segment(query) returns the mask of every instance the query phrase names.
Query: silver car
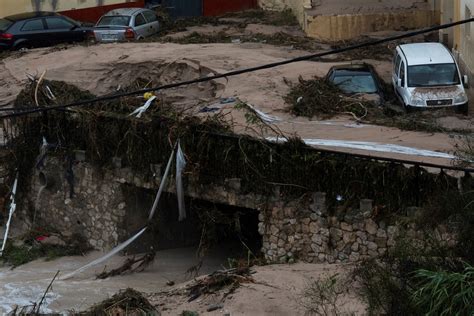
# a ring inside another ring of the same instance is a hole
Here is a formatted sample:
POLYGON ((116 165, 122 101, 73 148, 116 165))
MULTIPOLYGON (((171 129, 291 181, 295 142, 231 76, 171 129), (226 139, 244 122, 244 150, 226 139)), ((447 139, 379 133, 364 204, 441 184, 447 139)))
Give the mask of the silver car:
POLYGON ((154 11, 141 8, 125 8, 113 10, 102 16, 95 26, 94 33, 96 41, 101 42, 111 42, 122 41, 139 40, 152 35, 158 33, 160 27, 157 15, 154 11))

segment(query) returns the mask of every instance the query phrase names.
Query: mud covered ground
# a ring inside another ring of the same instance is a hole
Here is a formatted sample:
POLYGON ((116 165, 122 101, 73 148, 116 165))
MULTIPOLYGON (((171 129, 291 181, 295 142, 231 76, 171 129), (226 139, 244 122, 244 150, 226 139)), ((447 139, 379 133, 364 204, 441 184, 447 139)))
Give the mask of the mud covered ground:
MULTIPOLYGON (((0 61, 0 104, 11 104, 21 89, 28 83, 27 74, 38 76, 46 71, 45 79, 64 81, 97 95, 116 92, 139 78, 161 83, 177 82, 283 60, 309 53, 289 47, 257 43, 223 44, 130 43, 72 47, 61 51, 56 48, 36 49, 25 54, 13 56, 0 61)), ((199 115, 208 115, 200 112, 205 108, 226 113, 237 132, 250 133, 247 112, 235 107, 240 101, 252 105, 264 113, 279 118, 275 125, 286 135, 297 135, 306 139, 318 139, 352 141, 362 141, 380 144, 398 145, 437 152, 453 153, 460 138, 454 133, 408 131, 395 128, 357 122, 349 114, 326 119, 296 117, 290 113, 285 98, 293 85, 297 84, 300 76, 304 79, 325 76, 331 66, 344 62, 306 61, 280 67, 169 90, 157 95, 165 97, 199 115)), ((452 112, 437 112, 439 123, 453 129, 472 127, 472 119, 457 115, 452 112)), ((372 64, 383 79, 388 81, 392 65, 389 61, 373 60, 363 60, 372 64)), ((407 158, 429 161, 435 159, 413 155, 407 158)), ((382 155, 406 158, 406 156, 389 152, 382 155)), ((266 131, 263 136, 276 136, 266 131)), ((342 150, 361 152, 353 149, 342 148, 342 150)))
MULTIPOLYGON (((125 258, 116 256, 104 265, 100 265, 69 280, 55 280, 52 289, 47 295, 41 311, 45 313, 62 312, 78 312, 87 310, 91 306, 111 297, 121 290, 132 288, 143 293, 144 297, 163 315, 177 315, 186 310, 208 315, 221 315, 225 313, 236 315, 304 315, 306 310, 303 301, 304 297, 303 292, 313 281, 338 274, 339 278, 347 280, 352 267, 348 265, 309 264, 273 265, 252 268, 255 273, 251 275, 254 282, 241 284, 234 293, 222 301, 223 290, 210 295, 205 295, 192 302, 187 302, 187 296, 176 293, 193 281, 194 275, 185 272, 198 261, 195 258, 195 249, 185 248, 157 252, 155 262, 143 272, 99 280, 95 278, 95 274, 119 265, 125 258), (222 303, 222 307, 212 312, 206 312, 210 307, 222 303), (176 285, 168 286, 169 281, 173 281, 176 285)), ((8 268, 0 268, 1 283, 0 288, 0 313, 4 314, 13 309, 15 305, 23 306, 39 300, 56 272, 60 270, 60 275, 70 272, 100 255, 99 253, 92 253, 84 257, 66 257, 46 262, 38 260, 12 270, 8 268)), ((341 311, 357 315, 363 315, 366 307, 358 296, 355 288, 351 287, 340 297, 341 311)), ((226 252, 221 250, 217 253, 211 253, 206 257, 198 275, 205 275, 221 269, 227 265, 226 252)))

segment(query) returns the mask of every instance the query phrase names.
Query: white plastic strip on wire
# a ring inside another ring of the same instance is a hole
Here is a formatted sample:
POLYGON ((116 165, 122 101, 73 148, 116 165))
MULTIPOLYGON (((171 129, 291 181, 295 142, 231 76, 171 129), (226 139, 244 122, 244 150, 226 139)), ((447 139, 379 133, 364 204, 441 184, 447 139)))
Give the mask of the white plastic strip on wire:
MULTIPOLYGON (((335 147, 346 148, 379 152, 391 153, 418 156, 449 159, 457 159, 457 157, 451 154, 439 152, 392 144, 386 144, 374 142, 351 141, 320 139, 303 139, 304 143, 310 146, 318 146, 335 147)), ((268 137, 267 140, 274 142, 285 142, 286 140, 282 138, 268 137)))
POLYGON ((133 116, 134 114, 137 118, 141 118, 142 114, 146 112, 152 103, 156 98, 156 96, 153 96, 149 98, 144 105, 134 110, 129 116, 133 116))
MULTIPOLYGON (((121 244, 117 246, 108 253, 101 257, 91 262, 68 274, 60 278, 60 280, 65 280, 70 278, 77 274, 90 268, 94 266, 104 262, 109 259, 113 256, 127 247, 139 237, 147 230, 148 226, 146 226, 136 234, 121 244)), ((151 209, 149 214, 148 221, 152 219, 154 215, 160 199, 162 193, 166 185, 168 176, 175 153, 175 147, 171 154, 164 174, 158 191, 153 205, 151 209)))
POLYGON ((184 196, 183 187, 182 174, 184 169, 186 165, 186 160, 180 145, 180 141, 178 139, 178 146, 176 158, 176 186, 178 202, 179 216, 179 221, 182 221, 186 219, 186 213, 184 196))
POLYGON ((2 247, 0 251, 0 256, 2 256, 7 242, 10 227, 11 223, 12 217, 16 209, 15 195, 16 195, 18 180, 19 176, 17 172, 14 182, 10 199, 11 200, 9 214, 8 220, 6 226, 2 247))
POLYGON ((252 105, 247 103, 247 106, 256 113, 258 117, 266 123, 269 124, 271 124, 282 121, 281 120, 281 119, 277 117, 269 115, 258 109, 252 105))
POLYGON ((103 262, 107 260, 119 252, 124 249, 144 233, 147 229, 147 227, 142 228, 139 232, 123 243, 119 245, 110 251, 110 252, 103 256, 91 262, 72 272, 58 279, 62 280, 65 280, 70 278, 77 274, 103 262))
POLYGON ((163 176, 160 185, 158 192, 154 201, 154 203, 151 210, 149 214, 148 221, 149 221, 153 218, 157 208, 160 199, 163 191, 167 183, 168 176, 170 171, 173 160, 175 153, 175 148, 173 148, 172 152, 169 159, 163 176))

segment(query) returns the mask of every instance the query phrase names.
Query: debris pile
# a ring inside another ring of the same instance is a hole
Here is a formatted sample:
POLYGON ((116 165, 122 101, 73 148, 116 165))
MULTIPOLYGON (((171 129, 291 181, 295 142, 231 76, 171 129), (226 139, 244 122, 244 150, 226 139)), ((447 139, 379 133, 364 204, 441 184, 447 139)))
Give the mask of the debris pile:
POLYGON ((349 96, 344 94, 338 87, 322 78, 316 77, 310 80, 305 80, 299 77, 299 84, 291 86, 291 90, 284 98, 286 103, 290 105, 289 109, 295 116, 315 117, 322 119, 326 119, 334 117, 338 115, 350 115, 357 121, 392 127, 396 127, 402 130, 415 131, 422 131, 431 133, 438 132, 451 132, 461 134, 472 134, 472 128, 447 128, 439 124, 438 119, 453 109, 444 109, 433 111, 406 113, 397 103, 390 87, 384 84, 382 90, 384 94, 383 104, 379 106, 368 100, 364 99, 364 95, 356 96, 349 96))
MULTIPOLYGON (((371 59, 376 60, 390 60, 393 56, 394 49, 397 45, 394 43, 384 43, 386 44, 381 44, 369 46, 365 46, 358 49, 348 51, 338 55, 341 59, 350 61, 357 60, 371 59)), ((331 49, 339 49, 351 46, 365 43, 370 42, 375 40, 374 38, 366 37, 362 37, 358 39, 350 41, 343 41, 332 44, 331 49)))
POLYGON ((223 296, 223 300, 230 294, 234 292, 242 283, 253 283, 254 281, 251 275, 250 268, 246 267, 244 268, 236 268, 227 270, 217 271, 201 279, 199 279, 187 286, 186 290, 188 297, 188 302, 195 300, 203 295, 214 293, 223 289, 227 289, 223 296))
POLYGON ((299 25, 298 21, 293 13, 292 9, 287 8, 287 9, 280 11, 265 10, 261 9, 251 10, 247 10, 239 12, 229 13, 223 16, 222 18, 226 18, 243 19, 247 23, 256 23, 272 25, 279 26, 297 26, 299 25))
POLYGON ((119 267, 115 269, 109 271, 105 271, 97 275, 97 279, 106 279, 106 278, 124 274, 127 273, 141 272, 148 266, 153 263, 155 256, 155 252, 150 252, 138 257, 133 256, 132 258, 127 258, 123 264, 119 267))
POLYGON ((106 300, 91 307, 89 310, 77 314, 80 315, 95 315, 99 316, 126 315, 161 315, 141 293, 133 289, 129 288, 118 293, 106 300))
MULTIPOLYGON (((120 157, 122 167, 128 167, 147 176, 153 174, 150 165, 165 164, 169 157, 174 143, 179 139, 187 160, 186 173, 188 179, 203 186, 222 183, 227 179, 239 179, 241 194, 253 193, 267 195, 274 195, 275 185, 279 186, 280 198, 285 199, 306 196, 311 192, 326 192, 330 201, 335 201, 336 196, 341 195, 346 197, 345 203, 348 208, 359 203, 360 198, 370 198, 390 211, 397 212, 418 201, 423 204, 433 193, 455 184, 450 177, 430 175, 423 171, 418 176, 416 171, 400 166, 364 161, 360 159, 318 152, 296 139, 283 143, 274 143, 234 133, 232 124, 223 113, 211 114, 203 118, 194 116, 166 102, 154 102, 139 119, 129 115, 145 103, 145 98, 133 96, 96 104, 90 107, 71 108, 68 112, 49 111, 44 115, 39 114, 17 120, 18 132, 14 147, 15 158, 12 162, 24 176, 21 185, 25 185, 37 158, 43 136, 51 144, 61 144, 54 154, 59 157, 72 153, 76 150, 86 151, 86 161, 97 167, 113 166, 111 157, 120 157), (423 183, 423 190, 419 194, 413 183, 423 183), (348 183, 358 183, 348 187, 348 183)), ((368 112, 365 121, 373 116, 384 117, 385 108, 365 103, 359 100, 345 99, 340 91, 320 80, 303 81, 293 88, 287 100, 293 107, 294 112, 305 115, 332 116, 346 112, 361 118, 368 112)), ((28 97, 23 104, 31 104, 32 92, 24 91, 19 95, 28 97)), ((58 103, 63 97, 60 92, 71 88, 65 88, 54 92, 58 103)), ((34 84, 26 89, 36 89, 34 84)), ((28 192, 25 187, 18 192, 28 192)))
POLYGON ((293 86, 289 94, 285 97, 285 101, 290 105, 291 112, 296 115, 310 117, 316 116, 320 118, 329 118, 336 115, 345 114, 351 114, 357 119, 361 119, 368 115, 368 110, 376 108, 373 103, 356 98, 352 98, 344 95, 338 87, 331 83, 323 79, 317 77, 311 80, 305 80, 300 77, 298 85, 293 86))

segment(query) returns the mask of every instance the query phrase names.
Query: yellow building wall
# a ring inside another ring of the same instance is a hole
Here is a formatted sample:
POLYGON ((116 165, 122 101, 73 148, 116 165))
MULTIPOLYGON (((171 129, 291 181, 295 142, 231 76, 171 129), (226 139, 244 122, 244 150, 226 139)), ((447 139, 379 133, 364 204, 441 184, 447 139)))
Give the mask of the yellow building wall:
MULTIPOLYGON (((474 108, 473 104, 474 98, 474 23, 470 23, 454 27, 454 40, 453 49, 455 57, 459 62, 462 74, 468 76, 469 80, 469 85, 467 90, 470 102, 469 108, 469 112, 472 117, 474 114, 474 108)), ((446 1, 453 1, 454 9, 454 20, 458 21, 474 17, 474 0, 443 0, 446 1)))
MULTIPOLYGON (((0 0, 0 17, 26 12, 30 12, 35 11, 35 3, 38 3, 40 6, 39 10, 46 11, 62 11, 74 9, 80 9, 92 7, 97 6, 99 1, 97 0, 0 0), (54 10, 54 6, 56 3, 56 10, 54 10)), ((102 0, 102 5, 108 5, 121 3, 129 1, 121 0, 102 0)))
MULTIPOLYGON (((455 34, 455 49, 458 51, 463 62, 470 72, 474 72, 474 23, 470 23, 457 27, 455 34)), ((459 0, 457 5, 459 20, 468 19, 474 17, 474 0, 459 0)))

